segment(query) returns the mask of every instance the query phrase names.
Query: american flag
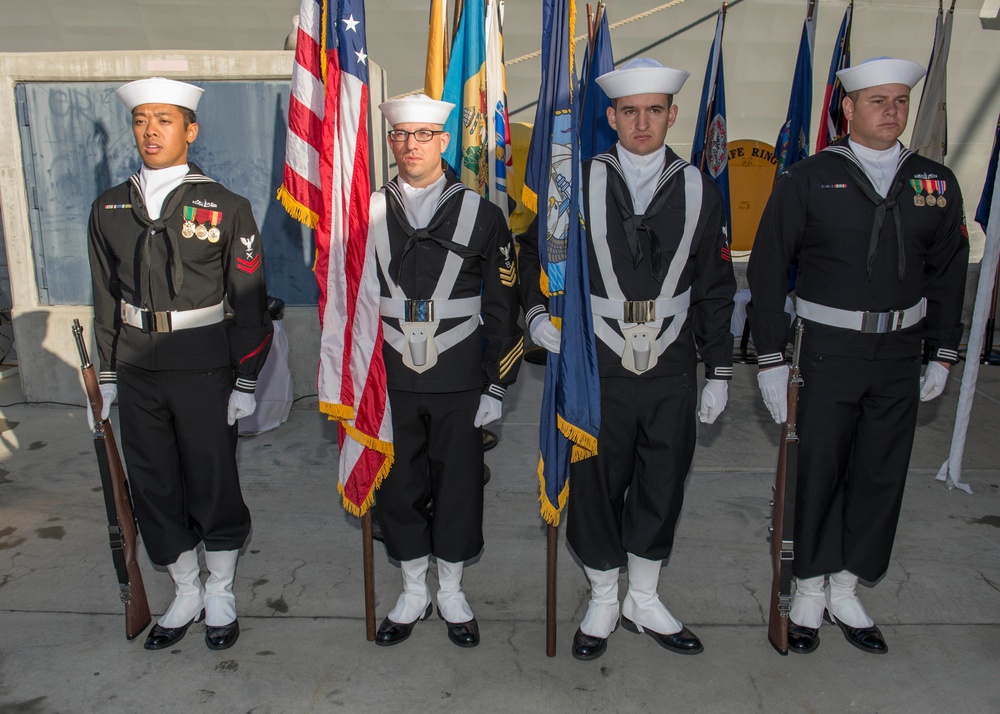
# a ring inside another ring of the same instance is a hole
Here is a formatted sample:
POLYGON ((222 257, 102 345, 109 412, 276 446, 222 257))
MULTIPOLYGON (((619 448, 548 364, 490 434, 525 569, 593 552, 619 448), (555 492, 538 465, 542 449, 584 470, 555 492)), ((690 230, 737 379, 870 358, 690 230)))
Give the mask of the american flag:
MULTIPOLYGON (((317 256, 315 270, 320 289, 321 338, 318 383, 320 410, 341 422, 338 430, 340 450, 339 488, 345 509, 359 516, 371 505, 375 489, 391 467, 393 450, 390 412, 387 397, 374 243, 368 239, 370 185, 368 130, 369 96, 364 0, 302 0, 289 118, 289 135, 282 199, 287 208, 289 195, 316 215, 317 256), (291 177, 318 175, 319 203, 310 204, 316 194, 310 177, 306 193, 293 193, 295 184, 291 177), (302 144, 308 145, 310 151, 298 151, 302 144)), ((290 212, 302 220, 293 207, 290 212)))

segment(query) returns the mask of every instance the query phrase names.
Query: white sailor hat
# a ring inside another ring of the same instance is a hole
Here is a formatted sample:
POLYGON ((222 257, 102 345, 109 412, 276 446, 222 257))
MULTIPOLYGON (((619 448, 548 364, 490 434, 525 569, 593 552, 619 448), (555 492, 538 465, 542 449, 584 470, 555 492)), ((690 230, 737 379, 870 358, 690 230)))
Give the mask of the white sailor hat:
POLYGON ((837 74, 846 92, 852 92, 871 87, 888 84, 903 84, 912 89, 926 73, 924 67, 917 63, 912 61, 887 57, 877 57, 865 61, 853 67, 840 70, 837 74))
POLYGON ((418 94, 380 103, 379 108, 391 126, 404 123, 424 123, 444 125, 455 105, 448 102, 435 100, 424 94, 418 94))
POLYGON ((611 99, 640 94, 657 93, 672 95, 678 93, 691 72, 665 67, 654 59, 644 58, 636 58, 625 64, 622 68, 602 75, 595 80, 611 99))
POLYGON ((130 113, 137 106, 148 103, 165 104, 170 104, 196 111, 204 89, 187 83, 160 77, 156 77, 134 81, 126 84, 117 89, 115 94, 130 113))

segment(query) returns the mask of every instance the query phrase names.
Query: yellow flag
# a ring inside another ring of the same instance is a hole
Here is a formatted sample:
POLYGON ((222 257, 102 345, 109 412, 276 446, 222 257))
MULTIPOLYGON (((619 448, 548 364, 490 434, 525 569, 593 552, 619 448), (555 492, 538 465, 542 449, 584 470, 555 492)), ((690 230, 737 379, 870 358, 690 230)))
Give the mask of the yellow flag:
POLYGON ((448 41, 446 0, 431 0, 425 76, 424 93, 436 100, 441 100, 448 61, 448 41))

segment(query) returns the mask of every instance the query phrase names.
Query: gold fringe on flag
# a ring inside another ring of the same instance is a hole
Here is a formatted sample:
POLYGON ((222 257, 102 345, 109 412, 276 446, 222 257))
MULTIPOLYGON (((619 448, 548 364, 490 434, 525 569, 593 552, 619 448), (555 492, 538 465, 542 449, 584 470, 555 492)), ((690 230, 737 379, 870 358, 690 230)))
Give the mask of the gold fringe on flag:
POLYGON ((544 463, 540 455, 537 471, 539 479, 540 489, 541 516, 548 524, 558 528, 561 517, 561 513, 567 503, 569 494, 569 482, 568 478, 558 497, 558 506, 554 505, 547 499, 545 491, 544 470, 544 463))
POLYGON ((344 492, 343 485, 338 481, 338 492, 341 494, 344 508, 354 516, 361 517, 367 512, 374 502, 374 494, 388 473, 392 465, 392 458, 390 457, 384 462, 377 475, 369 492, 360 507, 348 499, 344 492))
POLYGON ((573 443, 573 450, 571 462, 576 462, 597 454, 597 438, 585 431, 567 421, 561 416, 557 414, 557 426, 560 432, 569 440, 573 443))
POLYGON ((316 229, 319 221, 319 216, 314 212, 295 199, 282 185, 278 189, 276 197, 281 203, 290 216, 312 229, 316 229))
POLYGON ((322 413, 327 414, 330 420, 336 420, 341 421, 355 419, 355 413, 353 407, 347 405, 330 403, 321 401, 319 404, 319 409, 322 413))

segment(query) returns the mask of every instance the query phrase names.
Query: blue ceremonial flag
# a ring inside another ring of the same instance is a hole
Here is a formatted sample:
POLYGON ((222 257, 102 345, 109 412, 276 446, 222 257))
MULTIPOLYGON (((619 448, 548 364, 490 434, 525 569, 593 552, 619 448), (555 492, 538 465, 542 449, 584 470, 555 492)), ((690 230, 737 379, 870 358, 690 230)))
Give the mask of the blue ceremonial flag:
POLYGON ((975 219, 985 232, 990 217, 992 197, 997 175, 998 167, 998 156, 1000 156, 1000 116, 998 118, 992 154, 988 165, 988 169, 982 196, 975 215, 975 219))
POLYGON ((581 158, 584 162, 597 154, 608 150, 617 140, 617 134, 608 122, 606 111, 611 105, 611 101, 603 90, 596 82, 596 78, 614 70, 613 54, 606 10, 600 13, 600 18, 594 40, 593 51, 586 54, 584 59, 581 86, 581 90, 583 106, 581 115, 580 128, 581 158))
POLYGON ((488 156, 485 148, 487 144, 486 89, 486 30, 485 1, 477 1, 464 3, 457 31, 453 41, 450 60, 441 99, 456 105, 443 129, 450 133, 451 139, 443 157, 461 181, 481 195, 487 195, 489 180, 488 156))
POLYGON ((596 352, 591 311, 587 251, 582 214, 581 191, 582 181, 577 116, 579 102, 575 92, 576 81, 572 25, 574 20, 573 0, 543 0, 542 77, 533 133, 527 160, 524 194, 524 204, 539 215, 539 252, 542 291, 548 296, 550 317, 561 330, 561 353, 548 353, 540 419, 540 456, 539 467, 541 514, 549 524, 557 527, 569 493, 570 463, 595 455, 600 418, 600 398, 596 352))
POLYGON ((692 149, 691 164, 707 173, 722 191, 727 227, 731 225, 727 134, 722 42, 725 19, 725 7, 719 12, 716 30, 707 66, 700 107, 692 149))
POLYGON ((795 68, 786 120, 779 133, 775 146, 777 161, 776 173, 780 174, 785 168, 807 157, 809 153, 809 138, 811 109, 812 105, 813 57, 814 50, 817 6, 814 0, 810 0, 809 13, 804 22, 795 68))
POLYGON ((816 146, 817 153, 848 134, 848 123, 843 111, 842 104, 846 93, 837 75, 838 71, 850 67, 850 40, 853 10, 853 0, 851 1, 846 9, 838 35, 831 61, 816 146))

